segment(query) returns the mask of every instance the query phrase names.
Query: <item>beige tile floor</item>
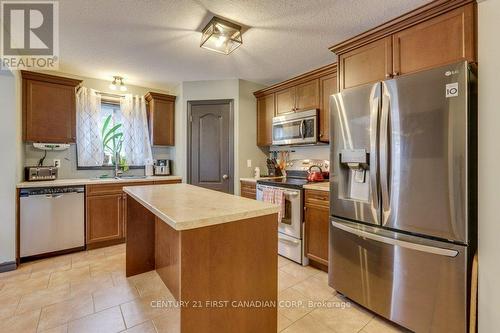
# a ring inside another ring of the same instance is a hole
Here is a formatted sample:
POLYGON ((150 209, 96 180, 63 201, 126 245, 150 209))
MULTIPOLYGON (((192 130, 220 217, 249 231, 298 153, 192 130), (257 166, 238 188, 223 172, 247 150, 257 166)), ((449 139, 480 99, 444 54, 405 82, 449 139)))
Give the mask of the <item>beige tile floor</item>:
MULTIPOLYGON (((173 300, 172 296, 159 277, 154 271, 128 278, 125 277, 125 245, 102 248, 24 264, 18 270, 0 274, 0 332, 37 332, 56 333, 131 332, 135 333, 148 332, 178 332, 178 311, 167 308, 156 308, 151 306, 151 300, 173 300)), ((298 332, 302 333, 315 332, 348 333, 352 332, 373 333, 400 332, 399 328, 348 301, 327 285, 327 273, 308 267, 303 267, 279 256, 279 279, 278 284, 279 290, 278 331, 286 333, 298 332)))

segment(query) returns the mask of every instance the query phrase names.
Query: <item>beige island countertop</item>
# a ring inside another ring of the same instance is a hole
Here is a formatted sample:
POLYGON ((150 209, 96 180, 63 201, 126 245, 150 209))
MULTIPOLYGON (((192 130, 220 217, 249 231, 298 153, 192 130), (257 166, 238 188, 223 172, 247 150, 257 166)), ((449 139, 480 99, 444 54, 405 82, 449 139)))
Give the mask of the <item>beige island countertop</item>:
POLYGON ((186 230, 225 223, 245 219, 277 213, 280 208, 276 205, 262 202, 211 190, 187 184, 172 184, 161 186, 143 186, 125 187, 123 191, 136 200, 160 219, 176 230, 186 230))
POLYGON ((127 186, 123 188, 127 195, 126 204, 126 277, 155 270, 180 306, 168 305, 163 315, 179 328, 178 333, 196 333, 200 332, 215 333, 277 333, 278 315, 277 311, 278 295, 277 257, 278 249, 278 206, 186 184, 169 184, 150 186, 127 186))

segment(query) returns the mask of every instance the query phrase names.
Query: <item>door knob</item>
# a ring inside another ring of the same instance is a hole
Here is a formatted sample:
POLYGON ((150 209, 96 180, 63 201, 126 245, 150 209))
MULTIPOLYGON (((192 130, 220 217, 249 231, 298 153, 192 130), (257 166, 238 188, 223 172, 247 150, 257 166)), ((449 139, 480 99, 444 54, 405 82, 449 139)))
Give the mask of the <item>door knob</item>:
POLYGON ((230 177, 226 174, 225 174, 221 177, 225 180, 226 180, 230 177))

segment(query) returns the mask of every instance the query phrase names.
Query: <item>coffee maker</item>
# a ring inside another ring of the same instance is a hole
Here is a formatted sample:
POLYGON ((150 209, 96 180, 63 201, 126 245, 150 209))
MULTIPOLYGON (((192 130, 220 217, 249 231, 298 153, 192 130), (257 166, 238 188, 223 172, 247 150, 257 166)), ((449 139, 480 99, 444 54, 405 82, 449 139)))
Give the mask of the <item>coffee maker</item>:
POLYGON ((170 175, 170 160, 164 159, 159 159, 154 161, 154 175, 161 176, 170 175))

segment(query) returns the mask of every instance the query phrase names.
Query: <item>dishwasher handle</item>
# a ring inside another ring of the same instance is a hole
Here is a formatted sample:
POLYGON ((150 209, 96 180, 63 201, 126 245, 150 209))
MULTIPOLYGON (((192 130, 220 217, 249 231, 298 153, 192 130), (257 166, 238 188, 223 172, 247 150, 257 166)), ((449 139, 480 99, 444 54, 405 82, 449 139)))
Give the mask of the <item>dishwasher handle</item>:
POLYGON ((25 188, 20 190, 20 197, 43 196, 49 198, 58 198, 65 194, 78 193, 84 193, 86 189, 82 186, 75 186, 71 187, 52 187, 30 188, 25 188))

